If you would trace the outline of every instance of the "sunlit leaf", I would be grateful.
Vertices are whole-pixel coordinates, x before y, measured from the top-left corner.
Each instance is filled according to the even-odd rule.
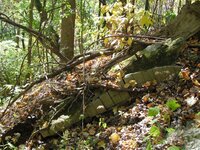
[[[166,128],[166,131],[170,134],[174,133],[175,131],[175,129],[171,128]]]
[[[102,14],[106,13],[109,9],[109,6],[105,5],[104,4],[101,8],[101,12]]]
[[[127,88],[131,85],[129,83],[125,83],[124,86],[124,88]]]
[[[109,39],[107,38],[104,39],[104,43],[106,46],[109,42]]]
[[[97,143],[98,147],[98,148],[102,148],[105,149],[106,148],[106,144],[105,141],[102,140]]]
[[[192,96],[186,99],[185,100],[188,106],[190,106],[190,107],[197,103],[198,99],[197,97]]]
[[[130,80],[129,83],[131,87],[133,87],[138,84],[137,83],[135,80]]]
[[[169,100],[168,100],[166,104],[168,108],[172,110],[173,111],[174,111],[182,106],[179,104],[178,103],[175,99],[171,99]]]
[[[166,150],[180,150],[180,148],[176,146],[171,146]]]
[[[119,139],[120,141],[120,136],[116,133],[112,133],[110,137],[109,138],[111,142],[111,143],[115,144],[118,143]]]
[[[157,137],[160,136],[160,129],[156,126],[152,126],[150,129],[150,130],[149,134],[153,137]]]
[[[148,112],[148,116],[155,116],[160,113],[160,109],[157,107],[151,107],[153,108],[149,108]]]
[[[199,81],[195,79],[196,80],[192,80],[193,84],[199,87],[200,87],[200,85]]]
[[[152,150],[152,145],[150,141],[148,141],[148,146],[147,144],[146,150]]]
[[[190,75],[190,72],[188,68],[184,69],[183,68],[179,74],[180,77],[186,80],[189,80],[190,78],[189,73]]]
[[[132,43],[132,39],[130,38],[129,37],[127,43],[130,47]]]
[[[143,27],[144,25],[148,26],[153,25],[152,19],[151,19],[149,14],[148,13],[144,13],[144,14],[141,19],[140,22],[140,23]]]

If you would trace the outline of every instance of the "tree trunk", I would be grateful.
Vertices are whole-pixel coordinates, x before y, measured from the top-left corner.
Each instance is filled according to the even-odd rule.
[[[63,5],[63,16],[61,23],[61,34],[60,49],[62,54],[69,60],[73,58],[74,54],[74,41],[75,23],[75,9],[76,7],[75,0],[68,0],[68,2],[71,8],[69,9],[71,10],[67,10],[67,8],[65,8],[66,4]],[[68,16],[65,16],[66,15]]]
[[[27,58],[29,68],[31,64],[32,54],[32,42],[33,44],[32,40],[33,42],[32,35],[33,34],[29,34],[28,47],[28,55]],[[33,25],[33,14],[34,0],[31,0],[31,2],[29,8],[29,28],[32,29]],[[30,75],[31,77],[30,73],[27,73],[26,77],[28,81],[29,79],[30,81]]]

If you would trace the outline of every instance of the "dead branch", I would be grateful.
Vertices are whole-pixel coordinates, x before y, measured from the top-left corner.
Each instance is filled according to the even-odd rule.
[[[88,53],[88,56],[84,57],[86,58],[81,57],[81,55],[79,55],[79,56],[75,58],[77,59],[71,59],[75,61],[71,61],[63,67],[59,69],[52,73],[40,78],[37,80],[31,83],[26,87],[24,91],[23,91],[18,95],[9,101],[7,106],[3,113],[2,114],[0,118],[0,120],[1,120],[7,110],[9,106],[13,105],[14,102],[23,95],[35,85],[44,81],[47,79],[53,78],[54,77],[65,71],[70,71],[78,65],[82,63],[84,60],[85,58],[85,61],[88,61],[93,59],[102,55],[102,52],[95,52],[93,53]],[[107,49],[103,54],[107,56],[108,56],[114,53],[114,51],[112,51],[109,49]]]

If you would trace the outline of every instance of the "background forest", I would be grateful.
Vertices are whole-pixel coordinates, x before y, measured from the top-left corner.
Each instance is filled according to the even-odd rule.
[[[22,1],[1,0],[0,4],[1,12],[0,28],[1,34],[1,52],[0,60],[1,68],[0,82],[1,90],[1,100],[10,94],[9,92],[14,85],[16,90],[20,90],[21,86],[25,85],[33,80],[50,72],[57,66],[70,59],[75,55],[85,52],[96,50],[102,47],[114,47],[119,49],[131,44],[134,39],[134,35],[147,33],[149,31],[153,32],[157,30],[175,17],[179,10],[185,3],[185,1],[178,0],[136,1],[109,1],[101,0],[103,1],[93,0],[95,1],[80,0],[75,2],[66,0],[65,1],[53,0],[49,1],[45,0],[44,1],[40,0]],[[68,49],[64,50],[66,46]]]
[[[200,5],[198,0],[0,0],[0,122],[0,144],[0,149],[18,149],[20,144],[24,144],[21,149],[69,149],[148,149],[159,149],[178,150],[186,147],[183,141],[174,140],[179,136],[179,132],[165,143],[164,138],[168,135],[175,132],[180,122],[185,125],[188,118],[196,119],[199,128],[200,113],[199,100],[199,69],[200,65],[199,58],[199,35],[200,31],[199,22],[199,10],[197,9]],[[92,98],[101,99],[102,95],[114,91],[123,95],[117,96],[130,104],[118,108],[122,101],[116,103],[117,100],[108,105],[108,109],[101,105],[97,106],[95,112],[87,112],[94,104],[90,104]],[[179,76],[164,84],[161,83],[168,77],[158,77],[157,81],[149,82],[148,71],[156,73],[161,71],[155,67],[162,67],[161,70],[166,73],[165,69],[170,70],[169,76],[174,73]],[[129,73],[135,73],[133,77],[144,76],[145,80],[138,78],[139,82],[125,77]],[[62,122],[68,114],[63,109],[67,110],[72,117],[70,125]],[[71,130],[62,130],[71,126],[79,121],[83,121]],[[20,135],[15,131],[25,126],[23,136],[20,130]],[[57,137],[46,139],[45,138],[53,135],[58,132]],[[181,117],[181,121],[177,122],[179,114],[188,116]],[[91,120],[87,120],[88,124],[84,124],[85,119],[96,116]],[[52,120],[60,121],[62,124],[53,124]],[[197,17],[196,22],[192,22],[193,16]],[[44,98],[54,100],[53,104]],[[147,76],[141,75],[145,69]],[[146,127],[144,121],[151,122]],[[123,127],[129,123],[136,125]],[[186,102],[179,101],[183,96]],[[46,130],[53,125],[53,130]],[[184,7],[186,12],[180,13]],[[140,128],[141,136],[136,128]],[[134,129],[134,134],[128,133]],[[133,65],[126,66],[127,62]],[[145,54],[147,59],[142,59]],[[105,101],[110,101],[104,96]],[[41,100],[38,104],[35,100]],[[105,112],[109,113],[101,116]],[[134,105],[132,101],[134,96]],[[187,109],[187,112],[181,111]],[[96,98],[97,94],[101,95]],[[118,123],[117,127],[113,127]]]

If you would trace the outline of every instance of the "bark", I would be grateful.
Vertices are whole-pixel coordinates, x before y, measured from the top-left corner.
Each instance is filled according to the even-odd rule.
[[[28,66],[30,67],[32,58],[32,42],[33,44],[32,40],[33,42],[32,34],[29,34],[28,47],[28,54],[27,58],[28,62]],[[34,0],[31,0],[31,2],[29,8],[29,28],[32,29],[33,25],[33,14]],[[29,81],[30,79],[30,74],[29,72],[26,76],[28,79]]]
[[[70,10],[66,10],[68,9],[64,7],[67,5],[65,4],[63,8],[63,13],[64,17],[62,18],[61,25],[61,36],[60,49],[62,53],[67,59],[68,60],[72,59],[74,56],[74,40],[75,24],[75,11],[76,5],[75,0],[69,0]],[[66,15],[68,16],[65,16]]]

